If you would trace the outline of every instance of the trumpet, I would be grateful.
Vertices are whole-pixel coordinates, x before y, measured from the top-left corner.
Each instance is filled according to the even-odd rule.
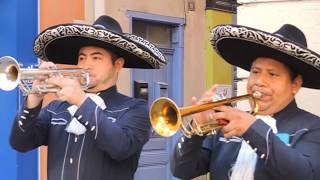
[[[51,84],[48,84],[46,80],[52,77],[58,76],[68,78],[73,78],[78,80],[82,89],[88,89],[90,80],[89,78],[89,74],[88,70],[79,68],[57,69],[47,69],[25,68],[21,68],[16,60],[12,57],[8,56],[0,57],[0,89],[7,91],[14,90],[18,85],[24,96],[25,95],[32,94],[39,94],[59,91],[61,88]],[[37,80],[40,82],[35,85],[33,85],[33,80]]]
[[[223,127],[217,123],[210,123],[203,125],[199,125],[195,123],[194,128],[191,119],[183,118],[182,117],[190,115],[211,109],[220,106],[237,102],[244,100],[249,100],[250,104],[252,107],[251,114],[256,114],[259,109],[256,100],[261,97],[261,92],[256,92],[254,93],[240,96],[221,100],[212,102],[208,102],[203,104],[184,107],[179,108],[176,103],[172,100],[166,97],[161,97],[155,100],[151,105],[149,114],[151,123],[154,130],[161,136],[165,137],[169,137],[175,134],[180,129],[184,135],[189,138],[193,135],[197,135],[201,136],[214,133],[218,129]]]

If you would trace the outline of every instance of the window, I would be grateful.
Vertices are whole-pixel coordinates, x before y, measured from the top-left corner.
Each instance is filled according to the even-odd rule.
[[[156,45],[160,47],[165,47],[169,48],[171,45],[171,29],[172,29],[170,25],[160,24],[162,23],[156,23],[138,20],[133,20],[132,29],[132,33],[143,38],[148,40]]]

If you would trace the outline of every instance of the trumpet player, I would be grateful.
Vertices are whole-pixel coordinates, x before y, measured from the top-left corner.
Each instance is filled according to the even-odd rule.
[[[222,58],[231,64],[250,71],[247,86],[247,92],[251,94],[258,92],[262,95],[256,99],[259,107],[257,115],[253,115],[230,106],[224,106],[216,107],[211,110],[202,112],[193,116],[193,120],[199,125],[214,121],[224,126],[216,134],[207,136],[199,136],[195,135],[190,138],[181,137],[176,146],[171,163],[172,172],[174,176],[184,179],[190,179],[210,172],[210,179],[227,180],[281,180],[285,179],[296,180],[312,180],[319,179],[320,173],[320,118],[298,107],[295,100],[295,96],[301,87],[320,89],[320,82],[317,78],[320,74],[320,69],[319,65],[320,55],[308,49],[306,39],[303,32],[293,25],[285,24],[277,32],[269,33],[249,27],[237,25],[219,25],[212,29],[211,36],[211,41],[214,48]],[[193,99],[193,103],[197,104],[210,99],[214,96],[216,87],[214,86],[205,92],[200,100]]]
[[[80,87],[79,82],[71,78],[61,77],[52,77],[46,80],[48,84],[61,88],[56,94],[57,98],[41,109],[43,94],[31,94],[27,96],[25,106],[21,108],[16,117],[12,129],[10,139],[11,146],[18,151],[25,152],[43,145],[48,147],[48,180],[86,180],[90,179],[99,180],[113,180],[117,179],[126,180],[132,180],[137,167],[143,145],[148,141],[150,134],[150,125],[148,114],[147,103],[143,100],[132,98],[119,93],[116,86],[118,75],[123,68],[145,68],[154,69],[166,64],[166,59],[155,46],[143,39],[134,35],[123,33],[119,24],[116,20],[108,16],[100,16],[93,25],[77,24],[62,24],[51,27],[41,32],[35,40],[34,49],[37,56],[46,61],[41,64],[39,68],[55,68],[55,63],[64,64],[73,64],[89,71],[90,82],[88,89],[84,90]]]

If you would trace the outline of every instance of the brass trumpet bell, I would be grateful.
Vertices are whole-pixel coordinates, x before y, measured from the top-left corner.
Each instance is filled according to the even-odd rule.
[[[161,97],[154,101],[151,106],[150,117],[151,123],[154,130],[160,135],[164,137],[169,137],[175,134],[180,127],[181,121],[181,112],[175,102],[170,99],[165,97]]]
[[[180,129],[186,137],[190,137],[193,135],[200,135],[200,136],[212,133],[217,129],[222,127],[216,123],[211,123],[203,125],[192,125],[192,121],[182,117],[197,113],[211,109],[220,106],[236,102],[243,100],[249,100],[252,107],[251,114],[256,114],[258,111],[258,105],[255,99],[260,97],[262,93],[255,92],[253,95],[249,94],[241,96],[235,97],[213,102],[208,102],[203,104],[184,107],[179,108],[174,101],[170,99],[165,97],[161,97],[155,100],[151,105],[149,114],[151,123],[154,130],[161,136],[165,137],[169,137],[175,134]]]

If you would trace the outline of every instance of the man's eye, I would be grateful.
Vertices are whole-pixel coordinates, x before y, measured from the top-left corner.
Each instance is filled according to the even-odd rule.
[[[256,70],[251,70],[251,73],[256,74],[259,72]]]
[[[270,73],[270,76],[275,77],[277,77],[279,75],[275,73]]]
[[[102,58],[98,56],[96,56],[92,58],[95,60],[100,60]]]

